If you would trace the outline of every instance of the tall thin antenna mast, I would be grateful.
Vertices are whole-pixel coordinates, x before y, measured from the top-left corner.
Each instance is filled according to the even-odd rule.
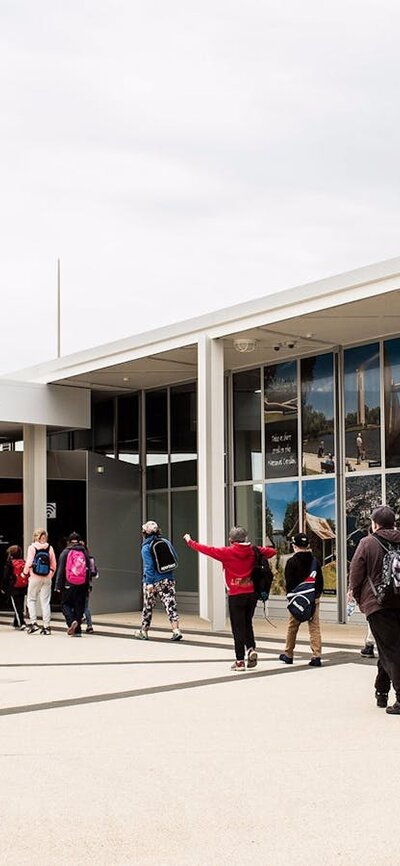
[[[61,275],[60,260],[58,257],[57,262],[57,357],[60,358],[61,356]]]

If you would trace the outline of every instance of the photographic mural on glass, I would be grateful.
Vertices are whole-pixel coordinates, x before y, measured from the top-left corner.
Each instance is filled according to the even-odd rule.
[[[395,339],[384,342],[384,385],[385,419],[386,468],[396,468],[400,466],[400,339]]]
[[[241,485],[235,487],[235,525],[244,527],[247,529],[249,541],[254,544],[262,546],[262,530],[263,526],[262,515],[262,484],[257,485]]]
[[[301,363],[301,396],[303,451],[302,464],[303,474],[308,475],[335,473],[334,452],[334,396],[333,357],[332,353],[303,359]]]
[[[296,481],[266,484],[266,511],[265,515],[266,527],[266,542],[277,549],[277,556],[270,562],[275,576],[271,591],[275,595],[285,595],[285,588],[284,573],[286,562],[291,553],[290,538],[297,530],[299,519],[298,496],[298,485]]]
[[[367,535],[370,527],[370,519],[372,510],[382,504],[381,487],[381,475],[365,475],[356,477],[348,477],[346,480],[346,532],[347,564],[349,565],[354,554],[356,548],[361,538]]]
[[[400,473],[386,474],[386,504],[392,508],[395,512],[397,525],[399,525],[400,517]]]
[[[302,505],[303,513],[303,520],[302,525],[310,540],[311,547],[315,555],[321,563],[324,579],[324,595],[336,595],[336,529],[335,506],[335,481],[334,477],[304,480],[302,486],[303,501]]]
[[[345,445],[346,471],[357,471],[381,466],[380,431],[380,384],[379,343],[369,344],[344,351],[345,418]]]
[[[266,478],[277,478],[297,475],[298,471],[297,447],[298,411],[296,361],[289,362],[265,367],[264,374],[264,407]]]

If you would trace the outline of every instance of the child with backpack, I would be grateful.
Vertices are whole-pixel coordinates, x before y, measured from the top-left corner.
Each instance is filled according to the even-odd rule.
[[[28,585],[27,601],[30,620],[30,624],[26,633],[30,635],[39,631],[39,627],[37,623],[37,599],[40,598],[42,613],[43,625],[39,633],[43,635],[51,635],[51,630],[50,626],[51,614],[50,602],[52,585],[52,578],[56,569],[56,559],[54,551],[48,540],[46,529],[41,528],[34,530],[32,543],[28,548],[23,576],[29,578]]]
[[[319,615],[320,597],[323,591],[323,575],[320,562],[313,555],[308,537],[305,533],[297,533],[291,540],[294,555],[288,559],[285,568],[285,578],[287,597],[292,600],[290,604],[296,603],[296,591],[302,587],[302,591],[299,616],[294,615],[293,608],[289,606],[289,620],[287,630],[285,651],[279,655],[279,660],[287,664],[293,664],[293,658],[298,630],[302,621],[307,621],[312,655],[309,665],[311,667],[321,667],[321,655],[322,651],[321,634]],[[304,592],[304,586],[309,580],[312,587],[313,600],[307,611],[307,598]]]
[[[158,597],[163,604],[172,629],[171,641],[182,641],[182,634],[179,627],[179,619],[176,601],[174,570],[178,564],[177,555],[170,541],[162,537],[159,526],[154,520],[148,520],[142,527],[143,541],[141,551],[143,566],[143,606],[141,628],[134,633],[134,637],[141,640],[148,640],[148,634],[151,624],[153,609]]]
[[[6,552],[6,560],[4,568],[3,581],[3,586],[4,590],[10,597],[14,613],[13,627],[22,630],[26,628],[24,616],[25,599],[28,585],[28,577],[24,575],[25,561],[22,557],[22,548],[18,545],[11,545]]]
[[[61,600],[63,613],[66,621],[68,636],[81,637],[81,624],[84,612],[90,577],[90,559],[84,543],[79,533],[73,532],[68,536],[67,546],[62,552],[58,564],[55,588],[57,592],[61,592]]]

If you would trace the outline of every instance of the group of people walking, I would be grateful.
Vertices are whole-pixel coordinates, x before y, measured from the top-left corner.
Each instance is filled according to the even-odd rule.
[[[28,636],[38,632],[42,635],[51,635],[51,598],[54,578],[54,591],[60,594],[62,609],[67,626],[67,633],[71,636],[81,636],[81,625],[84,617],[86,622],[86,633],[94,633],[89,603],[89,598],[93,580],[97,575],[97,569],[94,557],[90,555],[82,538],[76,531],[71,533],[57,563],[54,549],[49,543],[47,531],[40,528],[35,530],[24,560],[20,545],[11,545],[7,551],[3,575],[2,592],[10,598],[14,613],[13,628],[27,631]],[[40,601],[42,617],[42,626],[38,626],[38,601]],[[25,619],[26,606],[29,614],[29,626]]]

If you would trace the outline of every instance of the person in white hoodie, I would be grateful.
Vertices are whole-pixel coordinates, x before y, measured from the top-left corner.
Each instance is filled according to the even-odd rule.
[[[27,630],[27,634],[32,634],[40,630],[37,621],[37,600],[39,596],[42,612],[43,625],[39,634],[47,635],[51,634],[50,624],[51,614],[50,602],[52,585],[52,578],[56,569],[56,559],[54,551],[48,542],[48,536],[45,529],[39,528],[34,531],[32,543],[28,548],[23,575],[29,576],[27,602],[30,620],[30,625]]]

